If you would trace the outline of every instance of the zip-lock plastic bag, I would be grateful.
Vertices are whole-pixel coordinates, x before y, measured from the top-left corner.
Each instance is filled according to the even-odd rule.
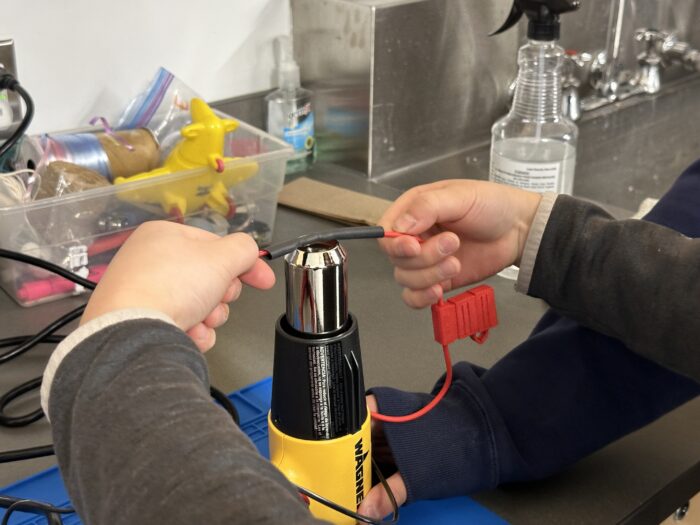
[[[13,220],[0,222],[0,244],[3,248],[50,260],[52,255],[52,251],[30,222],[25,211],[22,210],[13,215]],[[32,170],[25,169],[14,172],[8,173],[0,173],[0,207],[18,207],[33,201],[37,195],[41,182],[39,174]],[[3,266],[2,279],[10,281],[21,275],[43,276],[48,275],[46,271],[34,267],[15,263],[7,263]]]
[[[189,103],[192,98],[202,98],[187,85],[164,68],[160,68],[146,90],[140,94],[130,103],[118,122],[118,129],[128,129],[147,128],[152,131],[161,148],[161,159],[165,159],[180,138],[180,129],[190,123]]]

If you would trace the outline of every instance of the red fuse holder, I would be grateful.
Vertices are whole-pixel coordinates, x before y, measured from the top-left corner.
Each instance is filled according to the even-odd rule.
[[[372,419],[390,423],[405,423],[416,420],[431,411],[446,395],[451,385],[453,373],[448,345],[459,339],[470,337],[476,342],[480,344],[486,341],[490,329],[498,325],[495,302],[495,296],[493,288],[487,285],[481,285],[464,292],[445,301],[441,300],[431,308],[435,340],[442,345],[446,369],[445,378],[441,389],[429,403],[414,413],[400,416],[393,416],[372,412]]]
[[[498,324],[493,287],[486,285],[481,285],[432,306],[432,314],[435,340],[442,345],[448,345],[459,339],[470,337],[476,342],[481,344],[487,340],[489,330]]]

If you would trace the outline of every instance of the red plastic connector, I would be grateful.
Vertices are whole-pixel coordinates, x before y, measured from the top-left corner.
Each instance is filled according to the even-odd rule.
[[[449,299],[433,305],[432,312],[435,340],[442,345],[446,369],[445,378],[441,389],[429,403],[414,413],[400,416],[390,416],[374,412],[370,413],[373,419],[391,423],[403,423],[413,421],[425,415],[441,402],[447,393],[452,383],[453,373],[449,349],[449,344],[459,339],[470,337],[476,342],[480,344],[486,341],[490,328],[495,327],[498,323],[496,311],[494,290],[489,286],[481,285]]]
[[[435,340],[442,345],[448,345],[459,339],[470,337],[476,342],[481,344],[487,339],[489,330],[498,324],[493,287],[486,285],[480,285],[451,298],[446,301],[442,301],[432,306],[432,314]]]

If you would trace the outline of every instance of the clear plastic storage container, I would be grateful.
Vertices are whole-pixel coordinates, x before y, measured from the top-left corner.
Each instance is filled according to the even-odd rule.
[[[261,246],[271,241],[279,191],[283,184],[286,163],[293,153],[288,144],[240,121],[238,128],[226,136],[225,156],[236,158],[225,163],[224,173],[241,173],[228,189],[229,217],[213,212],[205,206],[188,210],[183,216],[175,217],[165,211],[160,196],[169,191],[203,193],[212,179],[212,170],[205,168],[185,171],[141,181],[98,188],[10,207],[0,207],[0,247],[51,261],[85,277],[98,280],[114,253],[138,225],[149,220],[172,220],[204,228],[219,234],[237,231],[249,232]],[[22,306],[30,306],[83,292],[80,288],[46,271],[21,263],[0,259],[0,286]]]

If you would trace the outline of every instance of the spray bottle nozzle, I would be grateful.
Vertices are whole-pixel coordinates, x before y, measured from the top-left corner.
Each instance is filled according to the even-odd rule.
[[[515,25],[525,13],[529,20],[528,31],[528,38],[536,40],[557,40],[559,36],[559,15],[577,10],[580,6],[580,0],[515,0],[510,13],[504,24],[490,36],[502,33]]]
[[[278,67],[278,87],[285,89],[292,89],[300,87],[300,73],[298,64],[294,60],[293,46],[291,37],[285,35],[275,38],[275,49]]]

